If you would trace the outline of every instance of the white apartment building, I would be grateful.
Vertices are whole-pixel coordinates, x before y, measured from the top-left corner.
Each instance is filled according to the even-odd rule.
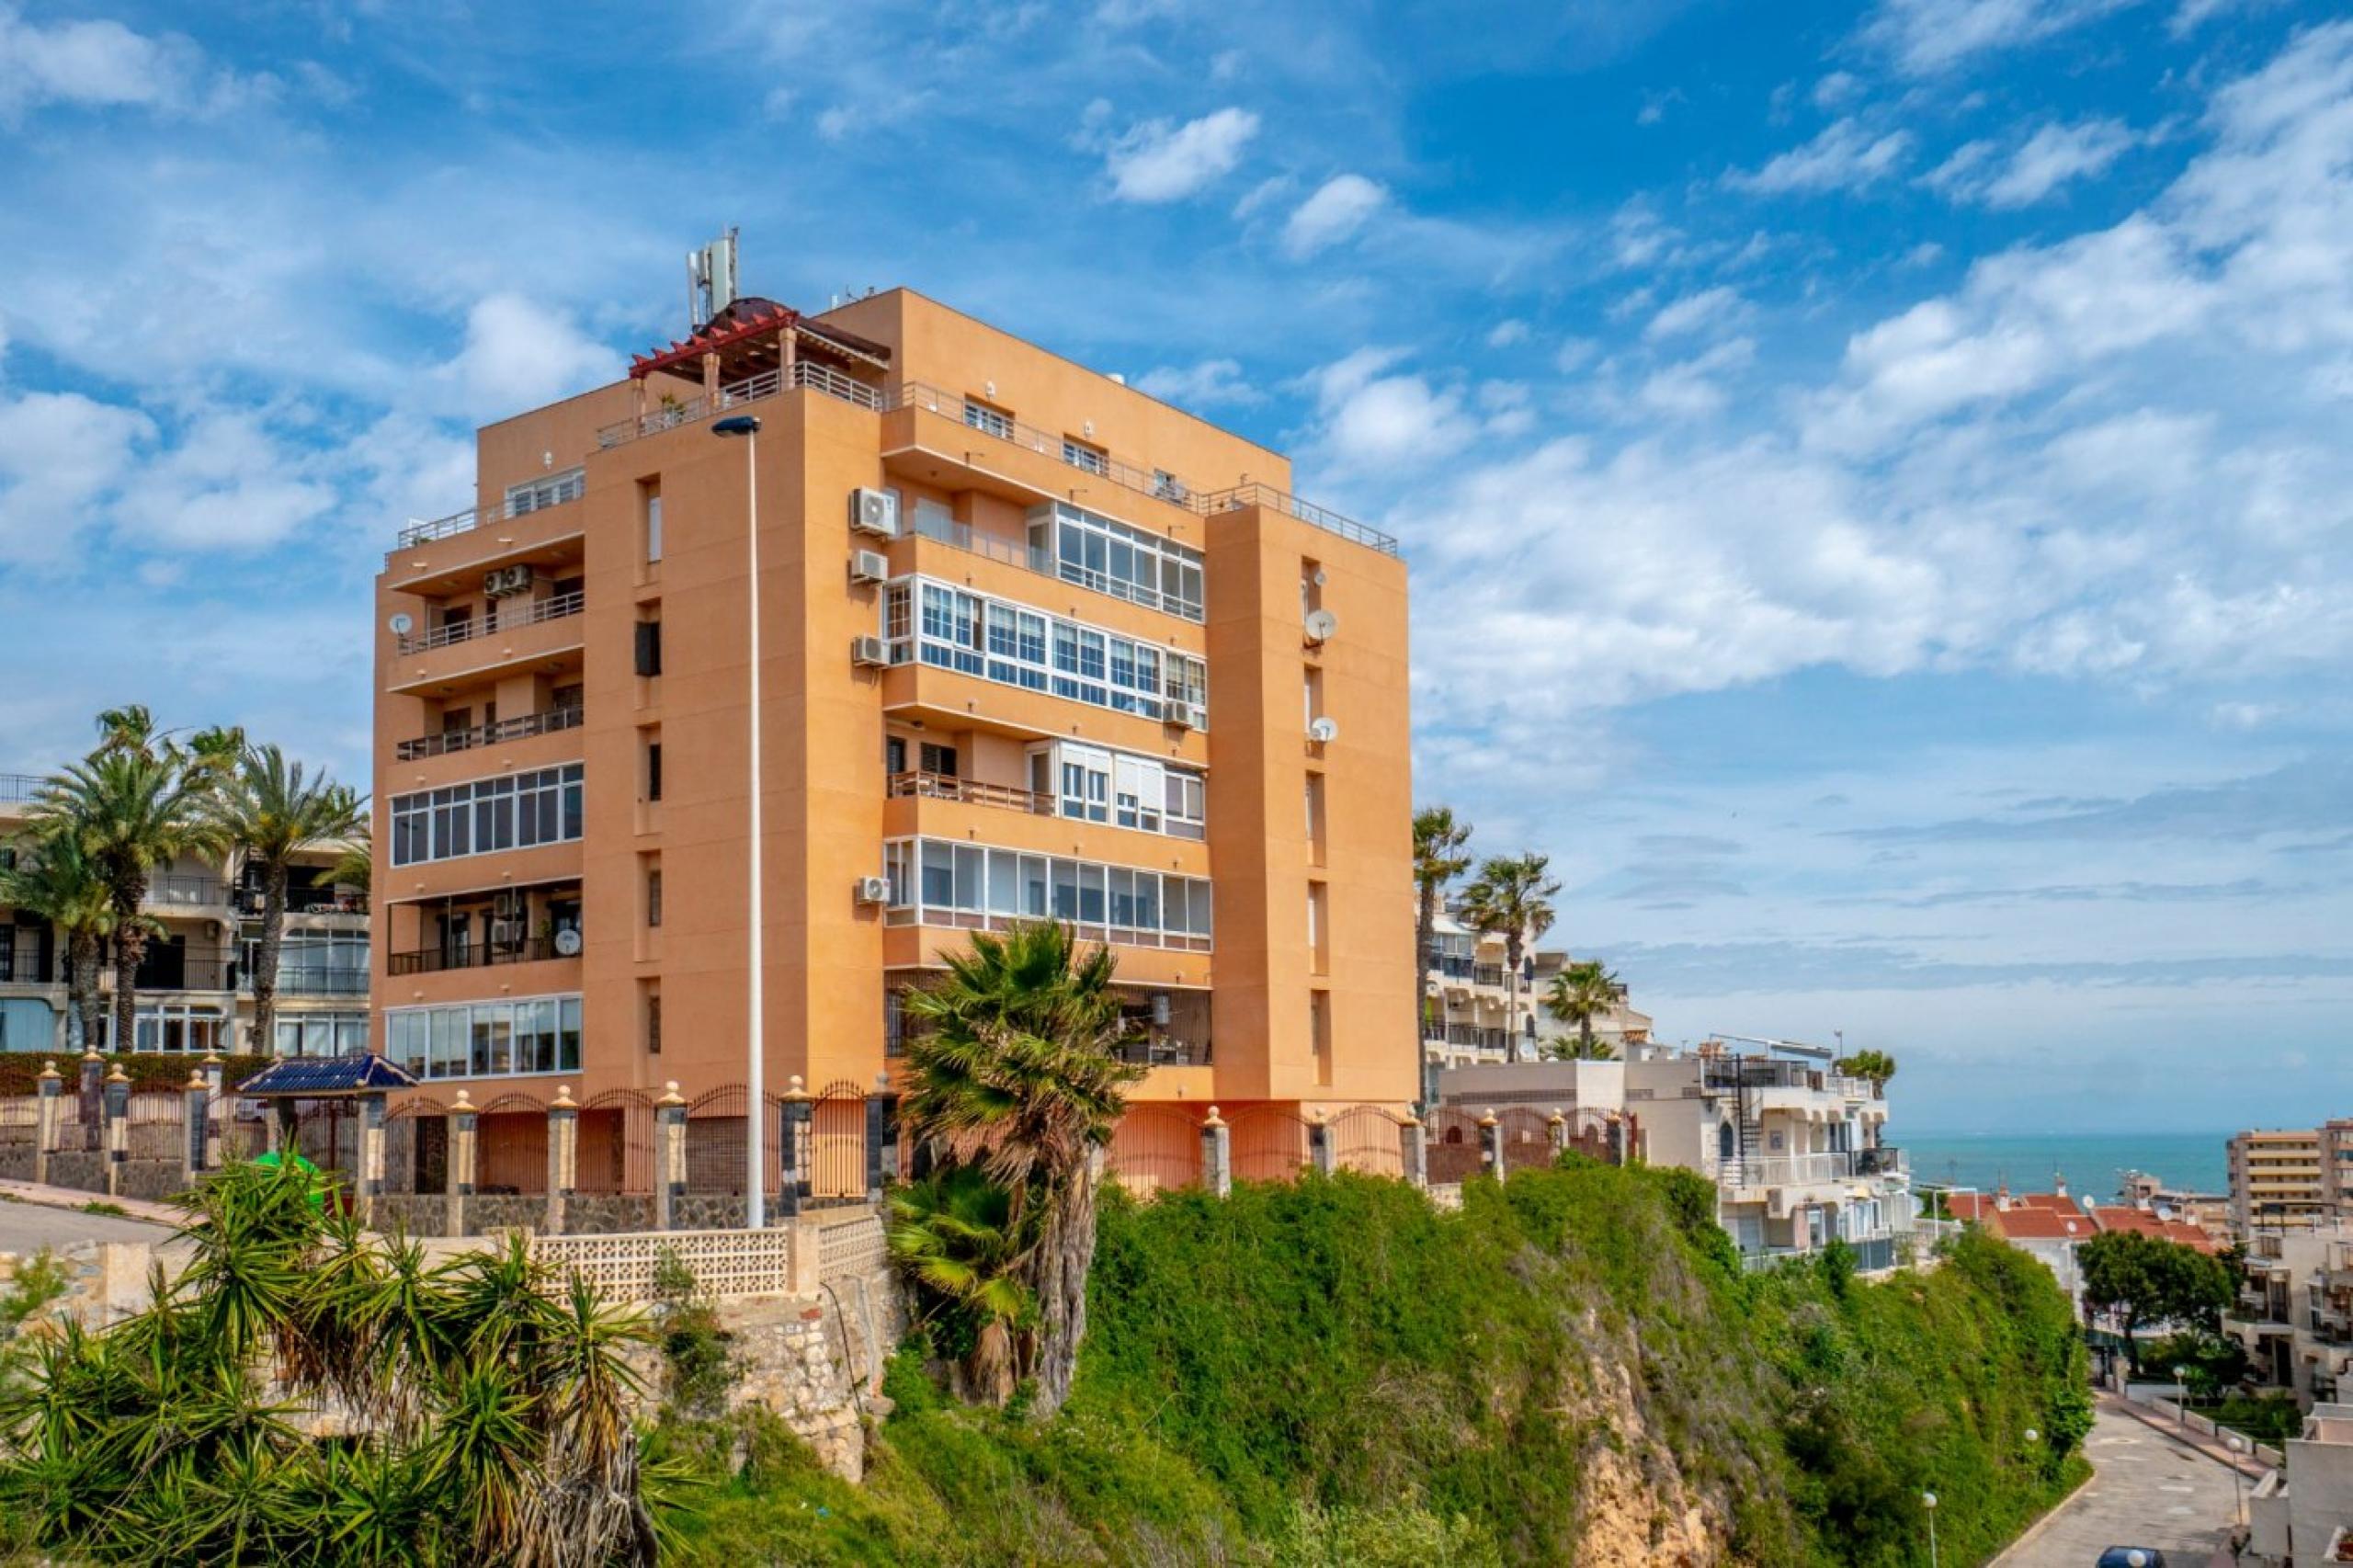
[[[1785,1045],[1745,1055],[1715,1041],[1693,1048],[1635,1042],[1620,1062],[1483,1063],[1448,1070],[1438,1078],[1441,1103],[1472,1111],[1518,1106],[1622,1115],[1631,1121],[1633,1150],[1649,1163],[1677,1165],[1709,1176],[1718,1189],[1718,1217],[1752,1267],[1820,1251],[1835,1237],[1854,1248],[1868,1272],[1904,1263],[1917,1228],[1908,1158],[1883,1139],[1888,1112],[1882,1091],[1871,1082],[1837,1074],[1828,1049]]]
[[[2272,1568],[2345,1561],[2347,1546],[2353,1545],[2353,1406],[2324,1400],[2307,1414],[2301,1436],[2284,1443],[2283,1485],[2268,1479],[2248,1498],[2249,1540],[2240,1562]]]
[[[1542,1003],[1555,977],[1579,960],[1563,950],[1537,949],[1532,941],[1524,943],[1518,986],[1510,984],[1506,942],[1502,932],[1482,932],[1468,925],[1459,905],[1441,912],[1435,924],[1432,967],[1425,976],[1424,1053],[1427,1063],[1442,1068],[1493,1062],[1536,1061],[1547,1056],[1556,1043],[1578,1036],[1577,1028],[1552,1017]],[[1626,1045],[1649,1041],[1653,1021],[1621,997],[1618,1006],[1594,1023],[1594,1036],[1623,1055]]]
[[[2248,1238],[2244,1283],[2238,1301],[2222,1315],[2222,1332],[2240,1342],[2259,1381],[2291,1391],[2306,1409],[2334,1402],[2353,1366],[2353,1226],[2335,1225],[2325,1228],[2294,1227],[2257,1232]]]
[[[317,885],[314,876],[337,859],[339,846],[322,846],[299,857],[304,867],[290,878],[278,983],[275,1046],[253,1039],[251,975],[260,927],[260,890],[233,868],[190,858],[159,869],[151,879],[144,912],[159,924],[138,975],[134,1051],[188,1053],[337,1055],[367,1049],[369,918],[368,897],[355,889]],[[0,1051],[66,1056],[85,1049],[69,1004],[64,943],[46,923],[28,913],[0,904]],[[36,776],[0,773],[0,858],[17,853],[9,842],[21,830],[42,780]],[[101,967],[100,990],[108,1008],[99,1048],[111,1051],[113,971],[110,957]]]

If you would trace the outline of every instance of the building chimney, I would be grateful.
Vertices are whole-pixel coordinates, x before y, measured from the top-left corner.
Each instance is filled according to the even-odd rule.
[[[1998,1187],[1995,1196],[1995,1207],[1998,1211],[2007,1212],[2011,1206],[2010,1196],[2006,1182]]]

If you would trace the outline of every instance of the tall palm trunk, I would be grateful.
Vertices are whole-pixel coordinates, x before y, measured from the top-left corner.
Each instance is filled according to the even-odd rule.
[[[97,934],[86,929],[78,929],[69,934],[67,949],[67,973],[69,1006],[80,1024],[83,1047],[85,1051],[96,1045],[104,1011],[104,1003],[99,990],[102,963],[101,944]]]
[[[1506,936],[1507,982],[1507,1061],[1517,1062],[1521,1059],[1523,1033],[1518,1010],[1522,953],[1521,937],[1516,933]]]
[[[116,918],[115,943],[114,1052],[129,1052],[135,1047],[136,973],[144,959],[148,934],[139,916],[148,886],[148,878],[142,872],[115,885],[114,904]]]
[[[282,858],[272,858],[263,862],[261,929],[251,982],[255,1006],[251,1051],[256,1055],[276,1056],[275,1040],[275,1003],[280,955],[288,880],[287,866]]]
[[[1428,976],[1434,963],[1435,923],[1438,900],[1436,886],[1424,888],[1418,903],[1416,916],[1416,971],[1415,978],[1415,1039],[1417,1053],[1422,1050],[1432,1011],[1428,989]]]
[[[1097,1174],[1093,1158],[1082,1162],[1051,1198],[1028,1268],[1039,1320],[1029,1336],[1030,1369],[1037,1388],[1032,1410],[1040,1417],[1052,1416],[1068,1398],[1086,1327],[1086,1289],[1096,1244]]]

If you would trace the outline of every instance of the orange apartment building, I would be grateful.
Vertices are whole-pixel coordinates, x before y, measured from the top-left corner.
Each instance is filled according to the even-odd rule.
[[[896,996],[977,929],[1051,915],[1114,947],[1150,1070],[1124,1142],[1156,1138],[1179,1161],[1206,1107],[1405,1107],[1416,1094],[1405,569],[1391,539],[1292,499],[1286,458],[904,289],[808,315],[747,297],[605,387],[481,429],[474,508],[404,532],[376,584],[377,1043],[439,1099],[656,1093],[674,1079],[688,1097],[746,1080],[749,876],[764,876],[766,1087],[887,1092],[898,1038]],[[748,485],[756,469],[764,845],[749,837]],[[756,417],[755,438],[719,438],[718,416]]]

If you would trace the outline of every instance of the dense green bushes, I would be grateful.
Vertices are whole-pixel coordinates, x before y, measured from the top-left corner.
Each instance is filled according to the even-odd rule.
[[[1697,1503],[1712,1537],[1748,1562],[1891,1564],[1926,1560],[1919,1492],[1933,1486],[1947,1562],[1978,1562],[2073,1483],[2090,1407],[2069,1308],[2042,1266],[1996,1242],[1968,1236],[1937,1271],[1872,1284],[1819,1267],[1744,1278],[1713,1217],[1713,1192],[1688,1174],[1583,1165],[1470,1186],[1463,1213],[1442,1216],[1400,1184],[1351,1177],[1105,1206],[1080,1376],[1070,1404],[1050,1423],[951,1407],[903,1354],[885,1385],[899,1403],[859,1488],[821,1474],[788,1436],[762,1428],[737,1474],[722,1477],[687,1545],[710,1560],[942,1562],[1061,1561],[1476,1563],[1571,1561],[1589,1530],[1673,1528],[1676,1510]],[[709,1430],[674,1428],[668,1441],[724,1473],[726,1447]]]

